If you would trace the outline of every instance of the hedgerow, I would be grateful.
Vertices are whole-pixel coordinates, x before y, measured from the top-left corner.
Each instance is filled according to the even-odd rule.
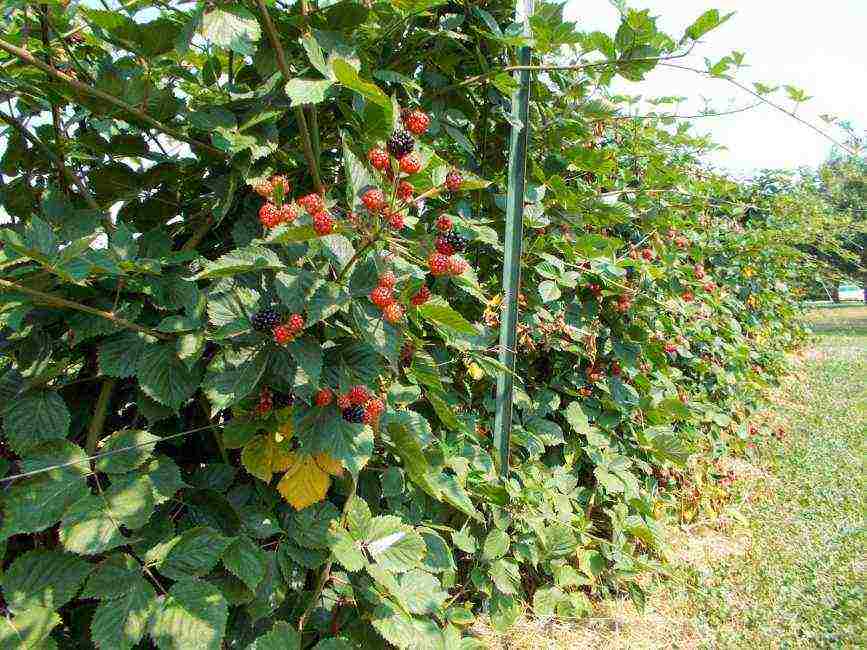
[[[709,10],[678,40],[661,33],[648,13],[626,10],[617,34],[583,33],[554,4],[540,4],[530,22],[537,61],[562,65],[533,74],[511,472],[502,482],[493,463],[492,437],[499,328],[513,48],[525,42],[509,2],[346,2],[125,3],[126,10],[93,9],[80,3],[6,3],[0,83],[11,104],[0,115],[8,127],[0,198],[10,220],[0,234],[2,348],[3,606],[0,647],[199,648],[468,648],[478,644],[465,632],[480,613],[505,628],[528,606],[536,615],[581,618],[599,594],[622,591],[643,602],[637,577],[664,563],[667,519],[693,516],[705,496],[675,500],[713,474],[713,460],[749,444],[749,412],[803,335],[796,291],[814,261],[779,235],[776,203],[702,164],[710,143],[667,113],[677,98],[658,100],[659,113],[631,116],[636,100],[607,92],[616,76],[632,80],[687,52],[724,17]],[[743,63],[736,53],[711,67],[718,77]]]

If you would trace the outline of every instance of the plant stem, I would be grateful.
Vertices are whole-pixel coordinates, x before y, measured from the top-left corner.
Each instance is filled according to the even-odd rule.
[[[378,241],[382,230],[376,230],[369,240],[356,251],[341,271],[336,280],[339,283],[343,281],[358,259]]]
[[[300,634],[303,630],[306,620],[312,612],[324,589],[330,577],[333,564],[333,560],[329,560],[323,567],[318,580],[311,600],[307,607],[299,618],[298,625],[298,630]],[[349,493],[343,507],[340,523],[341,527],[345,525],[348,514],[348,510],[355,497],[357,489],[357,477],[352,474],[352,481]]]
[[[171,335],[153,330],[122,318],[113,313],[98,309],[24,286],[4,279],[0,279],[0,290],[19,292],[34,297],[41,303],[47,306],[70,309],[101,317],[111,321],[120,327],[136,331],[163,340],[173,340]]]
[[[320,176],[318,161],[314,154],[310,134],[304,113],[303,106],[294,106],[295,115],[304,153],[313,181],[314,186],[317,192],[322,193],[323,187]],[[260,11],[262,22],[272,47],[276,54],[278,66],[285,81],[288,82],[292,76],[283,47],[266,6],[264,0],[257,0],[257,5]]]
[[[210,154],[222,158],[227,157],[226,153],[207,144],[196,140],[175,129],[160,122],[141,110],[107,93],[83,83],[73,78],[36,58],[28,50],[16,46],[4,40],[0,40],[0,49],[45,72],[50,76],[63,82],[76,90],[111,104],[148,125],[169,135],[176,139],[190,144],[193,149],[197,148]]]
[[[229,465],[230,461],[223,439],[221,430],[211,422],[211,418],[209,414],[209,405],[204,395],[200,393],[199,396],[199,403],[212,429],[216,443],[218,447],[222,458],[225,464]]]
[[[59,184],[64,193],[68,193],[68,175],[65,167],[63,149],[63,135],[59,107],[53,102],[51,102],[52,121],[55,135],[55,146],[57,150],[56,163],[58,168]],[[42,40],[45,51],[45,63],[53,67],[51,56],[48,22],[49,9],[47,4],[42,4],[39,12]]]
[[[87,456],[93,456],[96,451],[100,436],[103,430],[111,395],[116,382],[115,378],[106,378],[103,382],[96,404],[87,435],[85,448]]]

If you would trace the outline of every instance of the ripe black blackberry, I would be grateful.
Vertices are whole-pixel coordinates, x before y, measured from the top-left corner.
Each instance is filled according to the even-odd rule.
[[[353,423],[363,423],[365,410],[362,405],[358,405],[347,408],[342,411],[342,416],[344,420]]]
[[[413,138],[408,132],[401,130],[395,130],[387,142],[387,148],[390,154],[396,158],[401,158],[410,153],[414,150],[415,142]]]
[[[440,236],[447,242],[454,252],[461,253],[465,251],[469,240],[463,236],[454,231],[449,231]]]
[[[275,392],[272,399],[273,403],[273,408],[276,409],[284,408],[290,406],[294,403],[294,395],[291,393],[279,393]]]
[[[279,311],[273,307],[269,307],[261,310],[252,316],[251,322],[253,329],[259,331],[270,331],[282,322],[282,317]]]

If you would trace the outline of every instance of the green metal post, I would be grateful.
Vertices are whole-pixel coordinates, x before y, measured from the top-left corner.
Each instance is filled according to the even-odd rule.
[[[518,73],[519,86],[512,99],[512,113],[514,120],[511,129],[508,190],[506,216],[504,268],[503,273],[504,300],[500,326],[500,343],[499,360],[509,371],[502,370],[498,376],[496,400],[496,417],[494,435],[495,459],[501,477],[506,478],[509,472],[509,454],[512,423],[513,385],[515,358],[518,296],[520,285],[526,162],[529,133],[529,94],[530,71],[521,69]],[[530,63],[531,52],[528,46],[519,48],[518,58],[519,65],[526,66]],[[526,30],[533,7],[533,0],[524,0],[524,16]]]

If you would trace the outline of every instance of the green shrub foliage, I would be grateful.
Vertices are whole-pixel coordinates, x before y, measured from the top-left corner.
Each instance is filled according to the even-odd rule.
[[[5,137],[0,194],[8,219],[0,235],[2,438],[2,493],[3,605],[0,648],[375,648],[472,648],[466,629],[480,613],[504,628],[529,607],[537,616],[583,617],[593,597],[619,591],[643,599],[636,577],[665,563],[665,520],[692,516],[678,493],[699,494],[714,458],[747,445],[749,409],[801,336],[795,290],[811,261],[779,236],[779,224],[751,217],[774,204],[701,164],[710,143],[671,114],[677,98],[659,99],[653,114],[630,117],[639,104],[606,92],[615,79],[639,80],[662,61],[687,51],[725,17],[709,10],[682,37],[662,34],[649,13],[626,10],[615,34],[582,32],[555,4],[540,3],[525,38],[507,2],[124,2],[125,9],[93,8],[97,3],[5,1],[0,61]],[[491,458],[500,307],[513,52],[530,37],[537,63],[579,59],[590,66],[534,73],[511,473],[501,482]],[[711,64],[719,75],[743,62],[736,55]]]

